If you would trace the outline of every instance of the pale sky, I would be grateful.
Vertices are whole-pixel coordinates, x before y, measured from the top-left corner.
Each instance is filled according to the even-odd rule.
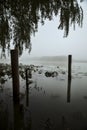
[[[87,60],[87,0],[86,2],[82,2],[81,5],[82,6],[84,7],[84,14],[83,27],[81,28],[77,26],[74,32],[73,27],[70,27],[70,31],[69,34],[67,38],[63,38],[64,32],[63,30],[58,30],[58,17],[54,17],[53,21],[49,21],[47,19],[44,26],[43,26],[39,23],[38,31],[35,36],[36,37],[32,36],[31,40],[32,44],[32,49],[30,55],[27,50],[26,52],[24,49],[24,52],[22,56],[21,55],[20,60],[24,61],[25,60],[31,57],[49,56],[66,56],[72,53],[73,59],[82,60]],[[1,62],[1,58],[0,60]]]
[[[58,17],[54,18],[54,20],[52,21],[48,21],[48,20],[46,21],[44,26],[43,27],[40,23],[39,26],[38,31],[35,36],[34,38],[33,35],[31,40],[32,44],[32,50],[29,56],[27,52],[27,51],[23,54],[22,59],[30,57],[45,56],[52,56],[65,55],[72,54],[73,58],[76,59],[80,59],[87,60],[87,4],[86,2],[82,2],[84,3],[81,3],[81,7],[83,4],[84,8],[84,16],[83,27],[81,28],[77,26],[76,27],[75,32],[71,26],[70,30],[69,34],[67,38],[63,38],[64,31],[62,29],[62,31],[57,29],[58,25]]]

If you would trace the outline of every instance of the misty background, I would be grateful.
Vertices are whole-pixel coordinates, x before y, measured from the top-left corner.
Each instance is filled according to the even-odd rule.
[[[41,25],[41,23],[39,23],[38,30],[39,31],[35,34],[36,35],[31,37],[32,47],[32,49],[29,55],[28,49],[24,50],[24,51],[21,57],[19,58],[21,62],[26,62],[26,60],[28,60],[34,57],[39,57],[48,56],[48,58],[52,56],[54,57],[57,56],[66,56],[72,53],[73,59],[80,60],[87,60],[87,1],[80,3],[81,7],[82,6],[84,13],[83,11],[84,16],[83,21],[83,27],[81,28],[76,25],[75,31],[73,28],[75,27],[70,27],[70,29],[68,37],[65,38],[63,37],[64,33],[62,30],[58,30],[57,26],[58,24],[59,19],[58,17],[54,17],[54,19],[52,21],[46,20],[44,26]],[[8,62],[10,60],[10,56],[6,55],[6,59],[0,59],[1,62]],[[8,53],[7,51],[6,54]],[[12,50],[12,47],[11,48]]]

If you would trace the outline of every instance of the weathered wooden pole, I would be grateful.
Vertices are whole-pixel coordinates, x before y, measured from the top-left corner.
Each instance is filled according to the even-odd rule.
[[[72,76],[71,72],[72,60],[72,55],[68,55],[68,80],[71,80],[71,74]]]
[[[31,69],[30,68],[26,68],[25,70],[26,78],[26,106],[29,106],[29,86],[30,82],[29,79],[32,78]]]
[[[28,89],[29,82],[28,79],[28,69],[26,67],[25,71],[26,79],[26,92]]]
[[[13,49],[15,50],[11,50],[11,61],[12,75],[13,89],[13,100],[17,102],[19,101],[19,71],[18,58],[18,49]]]
[[[27,87],[29,87],[29,83],[28,72],[28,68],[25,69],[26,79],[26,105],[28,108],[29,104],[29,95],[28,97],[29,92],[29,88]]]

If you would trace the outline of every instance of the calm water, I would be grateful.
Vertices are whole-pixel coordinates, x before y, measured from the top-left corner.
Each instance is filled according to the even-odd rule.
[[[34,66],[34,71],[32,71],[32,79],[30,80],[34,81],[28,86],[28,91],[26,91],[26,81],[23,77],[23,74],[25,74],[24,69],[25,65],[19,69],[24,73],[21,73],[20,80],[20,101],[17,105],[13,103],[12,88],[12,78],[11,78],[9,73],[5,72],[5,75],[2,75],[0,79],[4,79],[5,79],[5,83],[4,81],[0,86],[0,129],[2,130],[6,129],[7,130],[13,129],[18,130],[66,130],[86,130],[87,128],[87,63],[73,63],[72,68],[72,80],[68,82],[67,75],[67,63],[59,63],[51,64],[49,65],[45,63],[43,66]],[[50,77],[46,77],[44,73],[48,71],[54,71],[58,72],[58,76]],[[10,69],[9,65],[8,67],[7,66],[8,70]],[[0,81],[1,84],[1,80]]]
[[[43,62],[41,63],[36,61],[34,62],[28,63],[31,61],[26,61],[26,64],[32,64],[36,65],[33,68],[31,82],[32,80],[32,83],[28,85],[28,89],[26,89],[25,70],[26,66],[22,65],[23,66],[19,68],[20,74],[20,100],[16,105],[13,101],[13,93],[12,84],[11,69],[9,65],[0,65],[0,130],[87,130],[87,63],[73,63],[72,66],[72,80],[68,82],[67,73],[67,62]],[[46,77],[45,74],[47,72],[54,72],[55,70],[58,74],[58,76],[50,77]],[[87,5],[87,1],[85,1],[86,3],[82,5],[84,6],[84,9],[85,23],[87,22],[87,18],[86,16],[87,12],[86,8],[87,9],[86,5]],[[6,61],[4,59],[4,63],[10,63],[10,60]],[[0,59],[0,63],[3,62],[3,59]],[[77,40],[76,38],[76,41],[72,43],[76,44]],[[77,51],[79,50],[77,46]],[[84,40],[83,38],[83,42],[84,44]],[[74,52],[76,49],[75,47]],[[86,31],[85,29],[84,32]]]

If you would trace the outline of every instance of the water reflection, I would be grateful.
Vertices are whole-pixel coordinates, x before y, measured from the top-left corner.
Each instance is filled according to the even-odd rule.
[[[57,81],[54,77],[46,77],[43,73],[38,75],[38,71],[32,71],[32,79],[29,79],[25,81],[26,77],[26,75],[25,71],[26,65],[24,68],[20,67],[20,72],[23,71],[24,77],[23,83],[24,81],[25,85],[24,90],[24,95],[21,99],[21,95],[19,98],[19,102],[13,102],[13,97],[8,95],[6,89],[7,87],[9,87],[4,85],[3,93],[1,90],[0,93],[0,130],[39,130],[66,130],[85,130],[87,127],[87,104],[86,100],[83,99],[83,96],[87,93],[83,94],[82,90],[86,92],[87,88],[86,86],[86,82],[82,83],[86,78],[84,75],[84,77],[80,79],[76,78],[78,79],[67,80],[67,77],[63,82],[59,77]],[[72,102],[71,99],[71,84],[72,86]],[[32,85],[31,82],[29,85],[29,81],[33,80],[33,81]],[[6,70],[2,69],[6,72],[6,76],[7,74],[7,69]],[[60,76],[65,76],[67,74],[63,74]],[[5,79],[5,72],[3,75]],[[67,90],[67,97],[66,94],[66,88]],[[67,102],[66,104],[66,97],[67,99],[68,104]],[[7,81],[8,83],[9,81],[9,77]],[[78,87],[78,82],[80,82],[80,83]],[[22,86],[21,84],[21,88],[22,90]],[[80,89],[81,87],[81,91],[79,91]],[[79,94],[80,92],[80,96],[78,96]],[[39,66],[38,69],[39,71]]]
[[[32,121],[31,118],[31,114],[29,110],[28,106],[26,103],[27,106],[25,106],[19,102],[20,103],[15,103],[13,104],[14,118],[14,130],[31,130],[31,125]],[[26,102],[27,102],[27,101],[26,100]]]
[[[72,78],[71,80],[68,79],[67,92],[67,103],[70,103],[71,97],[71,82]]]
[[[29,85],[26,89],[26,105],[28,108],[29,104]]]
[[[14,130],[19,130],[24,129],[24,107],[20,104],[19,103],[17,104],[14,103],[13,107],[14,111]]]

